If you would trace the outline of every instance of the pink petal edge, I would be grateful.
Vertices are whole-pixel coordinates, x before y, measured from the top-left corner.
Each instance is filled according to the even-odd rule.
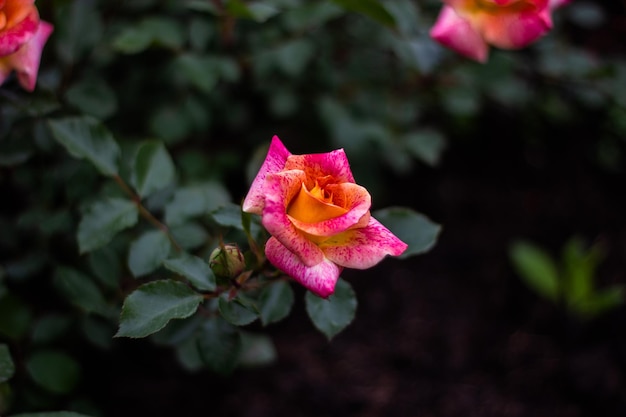
[[[350,230],[344,233],[341,240],[333,243],[333,237],[320,245],[326,257],[341,266],[356,269],[366,269],[378,264],[386,255],[399,256],[407,249],[408,245],[395,236],[394,234],[377,220],[371,217],[368,225],[363,228]]]
[[[339,149],[326,153],[309,154],[299,155],[293,155],[288,158],[284,169],[299,169],[305,171],[309,179],[331,175],[336,183],[355,183],[348,159],[343,149]]]
[[[10,28],[6,28],[0,32],[0,58],[11,54],[17,51],[23,45],[34,37],[38,29],[40,21],[38,10],[33,6],[24,6],[27,7],[33,7],[22,20]]]
[[[272,236],[266,243],[265,251],[267,258],[274,266],[283,271],[310,291],[319,296],[325,298],[329,297],[334,291],[336,283],[342,270],[342,268],[329,260],[325,259],[321,262],[313,266],[308,266],[303,264],[298,256],[291,252],[276,239]]]
[[[435,24],[430,31],[430,36],[435,40],[443,45],[452,49],[464,56],[482,63],[486,62],[488,55],[488,46],[479,32],[472,26],[470,22],[458,15],[452,7],[444,5]]]
[[[40,21],[39,27],[34,37],[14,54],[21,58],[20,67],[16,66],[18,80],[25,90],[30,91],[34,90],[36,83],[43,49],[49,37],[52,33],[54,28],[52,24],[44,21]]]
[[[263,191],[265,195],[265,205],[262,215],[262,223],[266,230],[292,252],[298,256],[302,263],[308,266],[313,266],[323,261],[324,255],[319,247],[296,229],[289,219],[285,209],[287,204],[300,189],[305,177],[304,172],[299,170],[291,170],[267,175]]]
[[[243,211],[246,212],[261,215],[264,205],[265,200],[264,187],[265,180],[268,174],[279,172],[284,169],[287,158],[291,155],[280,139],[275,135],[272,139],[267,155],[256,176],[252,183],[247,195],[244,200],[242,207]]]
[[[551,16],[547,7],[539,13],[526,13],[494,15],[482,14],[478,20],[486,42],[494,46],[504,49],[516,49],[524,47],[535,41],[549,31],[552,26]]]
[[[13,54],[0,58],[0,84],[2,84],[9,75],[12,70],[16,70],[18,79],[24,89],[31,92],[34,90],[36,84],[42,52],[45,44],[53,31],[53,25],[45,21],[41,21],[34,36]]]

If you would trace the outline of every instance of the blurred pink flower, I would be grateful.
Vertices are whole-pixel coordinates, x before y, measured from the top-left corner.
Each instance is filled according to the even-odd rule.
[[[278,137],[274,136],[267,155],[243,203],[243,211],[261,215],[263,225],[271,235],[264,249],[268,260],[318,296],[327,297],[334,292],[335,285],[343,268],[365,269],[374,266],[387,255],[399,256],[408,246],[370,215],[371,197],[365,188],[355,183],[346,155],[342,149],[320,154],[293,155],[287,150]]]
[[[565,4],[570,0],[443,0],[445,3],[435,24],[431,29],[430,34],[433,39],[467,57],[483,63],[487,60],[489,45],[505,49],[516,49],[524,47],[535,41],[549,31],[552,27],[552,21],[551,14],[552,10]]]
[[[28,91],[34,90],[38,72],[42,50],[53,29],[52,25],[39,19],[39,15],[33,0],[0,0],[0,84],[2,84],[14,69],[17,73],[19,82]]]

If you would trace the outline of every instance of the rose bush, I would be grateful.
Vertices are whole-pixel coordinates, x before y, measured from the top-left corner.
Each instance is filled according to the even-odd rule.
[[[38,72],[42,50],[53,29],[53,25],[39,19],[39,14],[33,0],[0,0],[0,84],[4,83],[13,70],[17,72],[18,79],[23,88],[29,91],[34,90]]]
[[[524,47],[533,42],[546,33],[553,27],[551,15],[552,10],[568,2],[570,0],[444,0],[445,4],[435,24],[429,33],[433,39],[467,57],[482,62],[487,61],[489,45],[505,49],[515,49]]]
[[[272,140],[267,156],[252,184],[243,204],[243,211],[261,215],[263,225],[271,235],[265,246],[266,258],[275,266],[285,272],[312,292],[322,297],[327,297],[333,293],[336,283],[343,268],[365,269],[374,266],[387,255],[399,256],[408,246],[370,215],[371,197],[365,188],[356,184],[345,153],[342,149],[319,154],[292,155],[276,135]]]

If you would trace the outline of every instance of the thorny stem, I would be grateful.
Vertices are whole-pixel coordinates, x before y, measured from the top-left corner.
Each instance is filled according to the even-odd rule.
[[[141,202],[141,198],[129,187],[119,175],[115,175],[113,178],[123,191],[129,195],[137,207],[141,216],[150,223],[167,235],[168,238],[177,252],[182,252],[182,248],[174,238],[168,227],[156,218],[150,211],[145,208]]]

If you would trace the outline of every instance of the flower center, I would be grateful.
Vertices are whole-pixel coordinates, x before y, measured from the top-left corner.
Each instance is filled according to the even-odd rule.
[[[300,221],[308,223],[314,223],[319,222],[337,217],[349,211],[343,207],[334,204],[333,199],[333,193],[326,189],[325,185],[329,182],[329,178],[323,177],[317,179],[313,188],[309,190],[304,183],[299,192],[289,205],[287,210],[287,214]]]
[[[534,9],[541,3],[546,3],[543,1],[536,1],[536,2],[525,0],[476,0],[475,8],[489,13],[493,13],[497,14],[505,11],[513,12],[517,12]]]
[[[5,14],[1,9],[0,11],[0,30],[4,29],[5,25],[6,27],[7,19]],[[0,7],[2,6],[0,1]]]

